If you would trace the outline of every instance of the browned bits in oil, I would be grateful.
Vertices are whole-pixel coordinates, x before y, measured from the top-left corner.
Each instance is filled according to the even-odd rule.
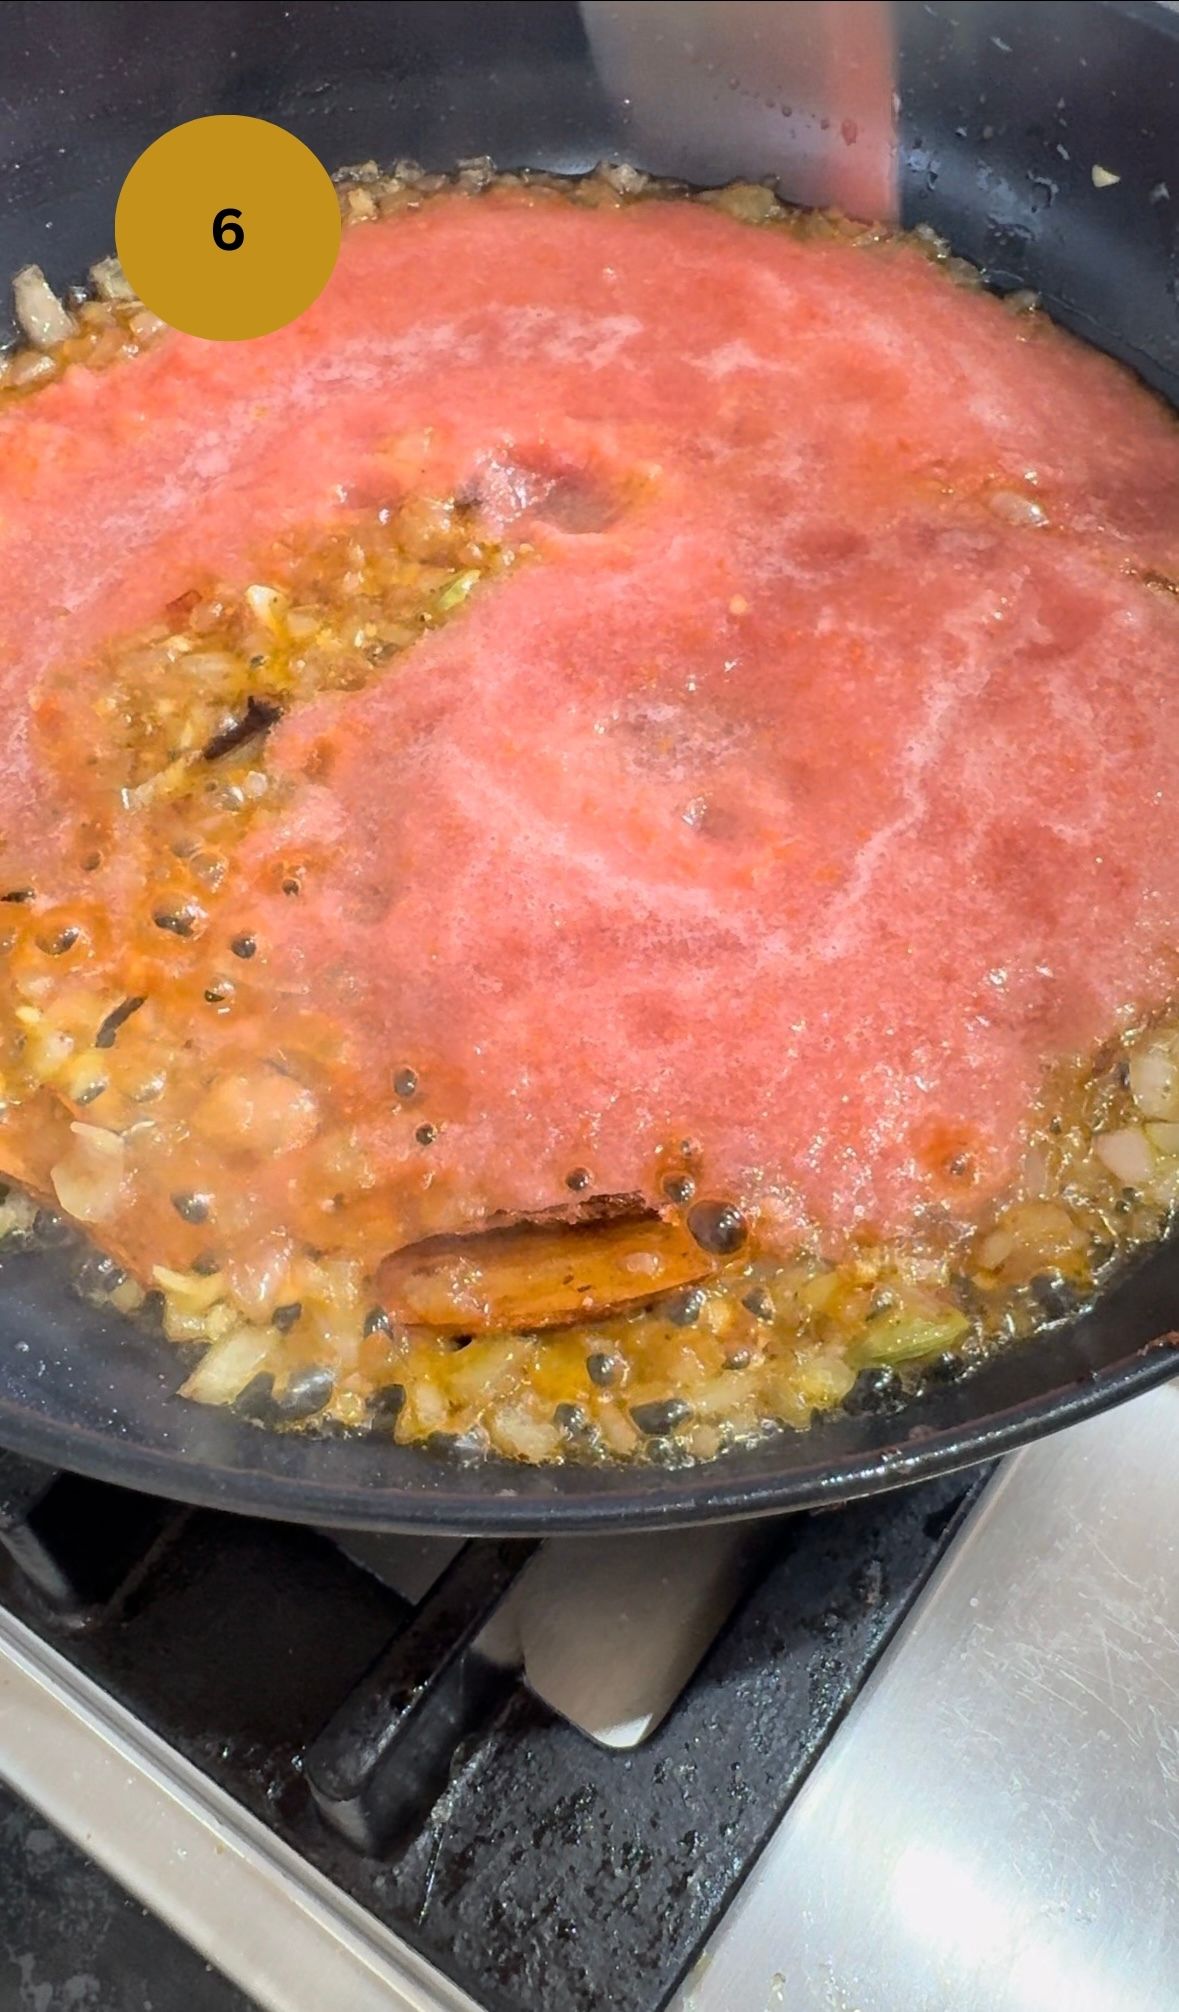
[[[145,1004],[145,995],[136,995],[125,1000],[108,1014],[97,1031],[93,1044],[96,1049],[108,1049],[114,1046],[118,1032],[125,1022]]]
[[[216,761],[240,749],[247,743],[258,738],[277,722],[281,715],[281,708],[272,702],[259,699],[251,695],[239,716],[227,722],[206,744],[203,750],[204,760]]]

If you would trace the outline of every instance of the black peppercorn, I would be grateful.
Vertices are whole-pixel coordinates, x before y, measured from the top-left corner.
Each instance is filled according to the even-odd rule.
[[[748,1233],[746,1221],[740,1210],[730,1203],[712,1200],[700,1200],[688,1210],[687,1223],[689,1231],[700,1246],[713,1255],[728,1256],[740,1249],[746,1240]]]
[[[189,1192],[181,1192],[172,1194],[171,1200],[173,1207],[183,1220],[191,1224],[201,1224],[207,1221],[210,1213],[210,1199],[206,1196]]]
[[[631,1407],[631,1416],[635,1424],[644,1435],[650,1437],[666,1436],[692,1417],[692,1406],[682,1399],[672,1398],[667,1400],[644,1403]]]

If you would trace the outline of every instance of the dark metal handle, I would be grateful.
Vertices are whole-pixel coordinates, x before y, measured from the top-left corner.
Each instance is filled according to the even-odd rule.
[[[383,1654],[304,1756],[304,1774],[323,1817],[351,1844],[373,1856],[389,1849],[398,1836],[420,1821],[445,1787],[462,1742],[487,1720],[518,1678],[515,1668],[495,1660],[475,1646],[536,1547],[532,1543],[506,1542],[465,1546],[406,1627]]]

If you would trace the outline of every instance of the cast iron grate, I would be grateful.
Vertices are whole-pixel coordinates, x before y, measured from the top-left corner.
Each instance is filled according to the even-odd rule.
[[[694,1959],[987,1476],[953,1477],[826,1514],[785,1519],[771,1536],[767,1565],[702,1662],[669,1716],[641,1748],[617,1752],[591,1742],[477,1650],[479,1632],[528,1559],[531,1545],[469,1543],[416,1609],[345,1558],[329,1539],[307,1529],[151,1505],[122,1491],[7,1465],[0,1463],[0,1591],[11,1607],[492,2012],[660,2012]],[[97,1600],[93,1531],[118,1532],[118,1557]]]

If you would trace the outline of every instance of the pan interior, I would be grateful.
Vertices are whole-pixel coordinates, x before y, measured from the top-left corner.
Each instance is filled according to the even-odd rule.
[[[1179,1288],[1174,1247],[1160,1246],[1090,1313],[887,1416],[839,1416],[697,1469],[577,1467],[530,1471],[492,1461],[468,1469],[380,1441],[268,1433],[227,1414],[175,1401],[185,1366],[172,1349],[75,1299],[51,1253],[11,1253],[0,1266],[0,1441],[29,1454],[154,1490],[258,1513],[360,1525],[490,1530],[670,1523],[831,1502],[991,1454],[1171,1374]],[[0,264],[10,271],[37,255],[58,287],[76,280],[109,246],[115,192],[136,154],[166,126],[207,111],[251,112],[287,123],[328,161],[413,155],[436,167],[477,154],[569,172],[608,156],[663,170],[598,77],[575,6],[312,8],[287,16],[262,5],[201,12],[201,64],[193,69],[174,23],[194,7],[99,10],[51,4],[36,11],[9,9],[0,27],[0,51],[13,95],[14,161],[0,200]],[[931,223],[1003,287],[1037,286],[1059,319],[1133,365],[1174,399],[1179,385],[1166,225],[1169,107],[1179,69],[1179,20],[1139,7],[1025,9],[985,6],[900,9],[903,221]],[[55,144],[63,123],[87,135],[86,186]],[[1116,181],[1095,181],[1093,166],[1108,166]]]

